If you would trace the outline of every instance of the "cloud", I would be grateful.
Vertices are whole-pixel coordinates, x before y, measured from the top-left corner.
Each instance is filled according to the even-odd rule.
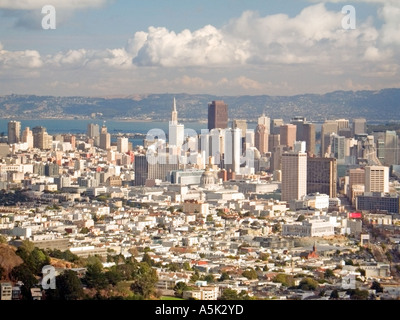
[[[243,63],[245,59],[244,48],[227,40],[222,31],[210,25],[206,26],[193,32],[187,29],[177,34],[162,27],[157,28],[153,27],[149,28],[147,33],[140,32],[135,35],[133,43],[129,45],[137,51],[137,55],[133,58],[133,63],[142,66],[164,66],[164,67],[189,66],[223,65],[227,63]]]
[[[353,30],[344,30],[341,23],[344,15],[341,11],[328,10],[324,3],[307,6],[295,16],[280,14],[262,16],[254,11],[246,11],[219,28],[210,25],[194,30],[183,30],[178,32],[162,27],[151,26],[145,31],[137,31],[122,48],[89,49],[85,48],[67,50],[44,56],[37,51],[31,50],[11,52],[0,45],[0,70],[2,77],[13,76],[12,71],[17,70],[18,78],[23,76],[23,70],[32,77],[40,76],[40,71],[45,71],[50,88],[62,88],[64,83],[75,84],[63,87],[72,91],[78,81],[82,88],[109,94],[136,90],[150,92],[173,91],[227,93],[297,93],[306,91],[330,88],[340,89],[386,85],[398,83],[400,64],[398,58],[400,54],[400,4],[378,1],[379,7],[378,17],[384,21],[379,29],[374,23],[373,19],[357,20],[357,28]],[[107,1],[83,1],[81,5],[102,5]],[[41,1],[26,1],[26,8],[34,4],[39,5]],[[23,1],[15,1],[21,5]]]
[[[43,66],[43,62],[39,52],[34,50],[16,51],[10,51],[4,50],[0,43],[0,67],[7,69],[34,69],[39,68]]]

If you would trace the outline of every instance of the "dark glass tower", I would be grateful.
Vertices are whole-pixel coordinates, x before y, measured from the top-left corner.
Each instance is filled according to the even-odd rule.
[[[211,103],[209,103],[208,108],[208,130],[211,130],[215,128],[226,129],[228,126],[228,105],[226,104],[222,101],[214,101]]]

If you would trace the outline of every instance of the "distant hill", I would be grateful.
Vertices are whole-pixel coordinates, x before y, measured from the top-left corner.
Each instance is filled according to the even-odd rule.
[[[288,120],[295,116],[304,116],[311,121],[324,121],[325,119],[366,117],[366,120],[379,122],[392,120],[396,121],[400,120],[400,89],[384,89],[377,91],[337,91],[321,95],[315,94],[307,94],[292,96],[270,96],[266,95],[254,96],[217,96],[201,94],[158,94],[100,97],[63,97],[24,95],[14,95],[0,96],[0,118],[19,119],[42,119],[57,118],[61,119],[76,118],[82,119],[94,117],[98,119],[126,119],[164,121],[170,117],[173,96],[177,101],[179,119],[186,121],[192,121],[207,120],[207,104],[214,100],[224,100],[229,106],[229,119],[241,119],[254,120],[264,112],[272,118],[281,118]]]

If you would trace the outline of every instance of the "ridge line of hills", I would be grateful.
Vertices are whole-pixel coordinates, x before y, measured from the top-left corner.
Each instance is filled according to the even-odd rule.
[[[181,121],[192,121],[207,120],[207,104],[214,100],[223,100],[229,105],[229,119],[246,119],[253,122],[263,113],[272,118],[283,118],[286,122],[295,116],[304,116],[310,121],[319,122],[329,119],[346,118],[350,119],[363,117],[370,121],[383,122],[400,120],[400,88],[393,88],[374,91],[336,91],[324,94],[305,94],[290,96],[251,95],[235,96],[218,96],[206,94],[168,94],[148,94],[119,96],[91,97],[76,96],[66,97],[27,95],[12,94],[0,96],[0,118],[7,119],[92,119],[122,119],[164,121],[170,117],[173,97],[177,102],[178,116]]]

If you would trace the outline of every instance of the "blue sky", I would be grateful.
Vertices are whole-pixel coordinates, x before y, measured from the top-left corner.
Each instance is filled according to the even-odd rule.
[[[319,1],[217,0],[149,0],[145,1],[107,0],[0,0],[0,94],[23,93],[46,95],[129,95],[154,92],[171,92],[208,93],[222,95],[251,94],[289,95],[309,92],[322,93],[337,90],[379,89],[389,87],[400,87],[400,1],[392,0]],[[57,30],[43,30],[41,26],[41,7],[50,3],[56,8]],[[341,12],[343,5],[353,5],[356,10],[357,26],[356,30],[342,30],[341,21],[344,16]]]

